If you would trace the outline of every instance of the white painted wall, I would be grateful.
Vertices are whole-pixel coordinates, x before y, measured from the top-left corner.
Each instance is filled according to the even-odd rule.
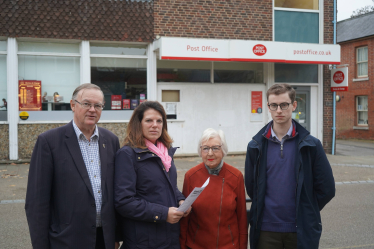
[[[168,121],[168,129],[169,133],[174,140],[173,146],[181,147],[177,150],[177,154],[184,154],[197,153],[197,143],[203,131],[207,128],[222,129],[225,133],[229,152],[245,152],[248,143],[252,138],[266,123],[268,119],[268,115],[266,105],[266,90],[265,84],[222,84],[200,83],[158,83],[157,92],[157,100],[165,106],[161,96],[162,90],[180,90],[180,101],[177,105],[177,121]],[[251,91],[263,91],[263,107],[264,113],[261,121],[254,122],[250,120],[251,108]]]

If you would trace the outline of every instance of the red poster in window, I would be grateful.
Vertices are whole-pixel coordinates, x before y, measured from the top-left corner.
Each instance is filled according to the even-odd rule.
[[[262,91],[252,91],[251,100],[251,113],[262,113]]]
[[[123,109],[130,109],[130,99],[123,99]]]
[[[41,92],[41,81],[27,80],[19,80],[19,111],[41,111],[42,109]]]
[[[122,108],[122,95],[111,95],[111,109],[114,110],[121,110]]]

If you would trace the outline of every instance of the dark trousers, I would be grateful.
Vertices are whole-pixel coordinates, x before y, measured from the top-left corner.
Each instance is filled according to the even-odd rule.
[[[96,230],[96,242],[95,249],[105,249],[105,244],[104,240],[103,231],[102,227],[97,227]]]
[[[261,231],[258,245],[258,249],[297,249],[297,234],[295,233],[285,233],[275,232]]]

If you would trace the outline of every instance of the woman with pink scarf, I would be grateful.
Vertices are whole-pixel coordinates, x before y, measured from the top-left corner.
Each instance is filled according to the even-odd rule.
[[[134,111],[127,128],[125,144],[117,153],[115,161],[114,190],[115,207],[120,216],[119,223],[123,243],[122,247],[127,249],[136,248],[176,248],[180,249],[179,240],[179,221],[183,216],[187,216],[190,210],[185,213],[177,211],[177,207],[182,204],[185,198],[177,187],[177,172],[172,158],[177,148],[171,147],[172,140],[167,131],[166,114],[161,104],[156,101],[146,101],[139,105]]]

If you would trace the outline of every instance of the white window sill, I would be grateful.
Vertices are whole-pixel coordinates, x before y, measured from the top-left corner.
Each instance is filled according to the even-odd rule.
[[[364,77],[366,78],[357,78],[355,79],[354,77],[353,82],[363,81],[365,81],[369,80],[369,77]]]
[[[353,126],[353,129],[356,130],[369,130],[369,127],[367,126]]]

